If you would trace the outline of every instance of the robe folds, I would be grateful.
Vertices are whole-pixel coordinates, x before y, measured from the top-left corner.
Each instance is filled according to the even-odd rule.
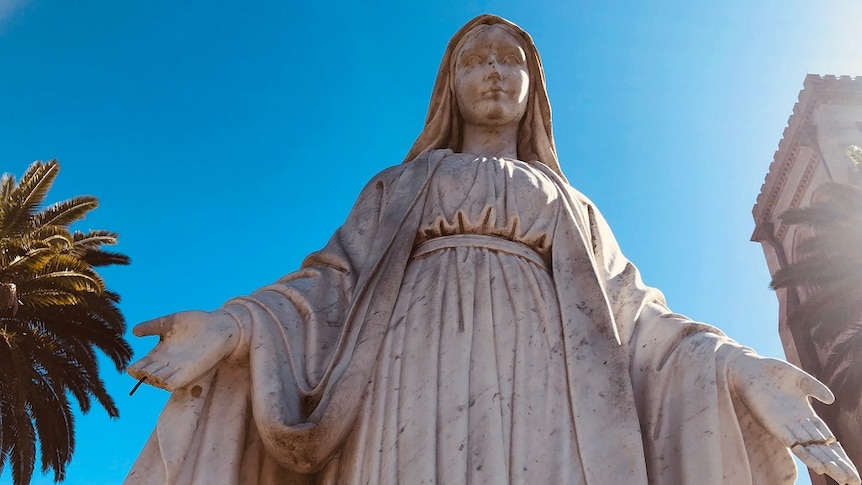
[[[544,393],[540,387],[533,398],[553,401],[553,410],[571,436],[551,439],[522,430],[524,423],[547,423],[522,411],[542,403],[531,402],[529,378],[519,377],[532,357],[515,358],[509,371],[503,366],[494,371],[516,384],[502,384],[493,395],[495,410],[503,409],[502,433],[497,424],[465,446],[443,446],[451,433],[464,442],[454,424],[440,421],[441,407],[463,397],[471,409],[479,391],[470,387],[462,395],[434,388],[437,397],[399,397],[428,410],[403,417],[389,397],[401,388],[391,375],[423,377],[423,364],[443,374],[442,362],[404,361],[415,354],[431,354],[413,344],[413,351],[402,353],[396,347],[411,337],[398,336],[397,315],[411,316],[410,308],[399,308],[404,282],[422,279],[411,272],[430,195],[439,167],[456,155],[449,150],[435,150],[380,173],[365,187],[347,219],[323,249],[306,257],[301,269],[248,296],[229,301],[224,307],[243,327],[242,343],[233,356],[190,385],[173,393],[153,433],[126,480],[127,484],[215,484],[518,483],[552,475],[554,482],[580,484],[792,484],[796,473],[788,450],[757,423],[730,389],[728,366],[743,348],[712,327],[669,312],[659,291],[644,285],[636,268],[623,256],[604,219],[588,200],[540,162],[518,164],[557,193],[555,224],[543,246],[546,269],[518,259],[527,269],[527,278],[553,293],[549,320],[531,331],[557,334],[552,355],[534,354],[558,367],[539,374],[557,390]],[[524,349],[529,335],[495,336],[497,347],[481,350],[483,332],[493,332],[496,319],[484,328],[478,319],[465,352],[475,359],[505,351],[508,345]],[[486,423],[464,405],[445,415],[466,422],[463,433],[476,435]],[[490,457],[485,468],[464,457],[471,449],[501,454],[496,467]],[[528,471],[524,455],[547,468],[557,463],[569,472],[558,475]],[[410,435],[417,419],[421,428],[434,432],[427,443]],[[479,370],[473,382],[473,361],[466,360],[474,388],[487,372]],[[407,433],[399,450],[385,447],[398,441],[397,433]],[[430,454],[430,466],[410,468]],[[427,283],[422,291],[436,292],[435,284]],[[453,474],[448,464],[468,470]]]

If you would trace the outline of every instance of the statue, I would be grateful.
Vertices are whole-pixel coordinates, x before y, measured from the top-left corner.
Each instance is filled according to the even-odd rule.
[[[349,216],[323,249],[308,256],[298,271],[212,312],[180,312],[137,325],[136,336],[159,335],[157,347],[130,368],[131,376],[173,392],[153,434],[127,478],[126,484],[406,484],[410,483],[723,484],[793,484],[796,472],[788,448],[810,467],[843,483],[860,485],[858,472],[808,402],[809,396],[828,403],[834,398],[825,386],[791,364],[758,356],[714,328],[669,311],[660,292],[643,284],[637,269],[623,256],[603,217],[588,199],[569,186],[557,162],[541,59],[528,33],[497,16],[483,15],[468,22],[449,42],[437,77],[425,126],[403,163],[380,172],[363,190]]]

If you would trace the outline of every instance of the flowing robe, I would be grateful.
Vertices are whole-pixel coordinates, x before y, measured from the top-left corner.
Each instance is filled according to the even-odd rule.
[[[542,318],[529,318],[513,305],[504,317],[483,318],[481,303],[464,314],[464,291],[444,301],[458,300],[456,307],[417,307],[423,292],[435,294],[460,285],[457,278],[429,284],[421,279],[436,268],[460,268],[474,276],[491,251],[454,248],[418,258],[413,255],[425,238],[445,236],[452,219],[429,225],[427,209],[434,204],[440,168],[458,156],[441,149],[380,173],[366,186],[348,218],[323,250],[308,256],[301,269],[245,298],[233,299],[224,307],[244,327],[240,356],[222,364],[186,388],[175,391],[126,483],[246,483],[519,483],[530,481],[582,484],[621,483],[791,484],[796,474],[788,451],[756,423],[730,391],[726,367],[741,348],[714,328],[669,312],[657,290],[644,286],[636,269],[621,253],[606,223],[589,201],[539,162],[494,161],[532,177],[544,195],[553,195],[552,224],[534,231],[517,229],[509,236],[534,248],[547,269],[517,256],[500,256],[500,267],[523,267],[527,284],[551,295],[531,300]],[[426,315],[431,329],[426,336],[404,336],[423,327],[413,317]],[[521,354],[499,367],[487,363],[510,350]],[[494,309],[509,298],[493,292],[484,306]],[[445,344],[465,341],[460,351],[443,352]],[[530,336],[543,331],[544,344],[530,346]],[[487,346],[488,332],[508,333]],[[446,384],[469,382],[460,392],[446,388]],[[482,270],[483,274],[506,276],[508,270]],[[507,223],[490,231],[513,229]],[[406,297],[405,286],[419,290]],[[455,312],[458,322],[444,321]]]

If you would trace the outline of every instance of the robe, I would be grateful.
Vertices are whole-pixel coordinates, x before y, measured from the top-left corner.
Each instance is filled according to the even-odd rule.
[[[435,393],[437,397],[407,396],[410,412],[391,419],[390,396],[399,391],[403,374],[413,372],[410,384],[430,375],[422,366],[441,368],[451,354],[416,359],[417,341],[396,337],[410,305],[399,307],[406,283],[422,281],[410,269],[427,256],[416,252],[442,235],[453,220],[444,218],[439,234],[428,234],[428,213],[442,172],[457,154],[439,149],[378,174],[365,187],[347,219],[323,249],[307,257],[300,270],[224,307],[244,329],[238,356],[223,363],[192,384],[173,393],[153,433],[125,482],[131,484],[472,483],[521,483],[538,477],[527,461],[547,467],[559,462],[561,483],[724,484],[792,484],[796,473],[788,450],[757,423],[731,391],[727,368],[742,348],[714,328],[669,312],[659,291],[644,285],[636,268],[622,254],[607,225],[592,203],[540,162],[489,161],[514,170],[554,195],[554,226],[544,231],[548,239],[531,242],[528,231],[501,247],[470,258],[517,251],[511,244],[526,244],[539,256],[505,256],[531,269],[538,286],[553,294],[552,305],[531,332],[553,332],[551,343],[497,373],[520,376],[534,357],[546,367],[536,374],[553,382],[555,392],[538,390],[539,404],[549,400],[555,409],[539,408],[537,418],[530,417],[530,380],[500,386],[511,408],[498,404],[472,415],[472,400],[483,396],[470,386],[460,394]],[[475,353],[483,340],[475,332],[492,332],[499,321],[471,317],[458,320],[450,337],[435,336],[430,342],[456,341],[466,319],[473,337],[466,350]],[[527,422],[546,427],[548,412],[561,417],[562,427],[532,434]],[[527,347],[523,331],[487,353]],[[548,454],[566,448],[559,457],[534,452],[549,443]],[[492,371],[483,370],[469,378],[472,385]],[[549,444],[550,432],[570,434]],[[468,358],[463,375],[474,375]],[[405,342],[414,353],[396,350]],[[489,416],[501,423],[494,425],[481,421]],[[398,447],[398,433],[409,433]],[[437,248],[428,257],[443,258]],[[429,387],[412,386],[417,393]]]

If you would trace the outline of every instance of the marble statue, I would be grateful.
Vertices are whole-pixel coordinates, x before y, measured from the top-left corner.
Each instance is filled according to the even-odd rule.
[[[859,475],[825,424],[813,413],[808,396],[828,403],[834,398],[825,386],[789,363],[759,356],[712,327],[669,311],[660,292],[643,284],[637,269],[624,257],[604,219],[591,202],[568,184],[556,157],[542,63],[529,34],[497,16],[483,15],[468,22],[451,40],[442,59],[424,128],[403,163],[382,171],[367,184],[347,218],[323,249],[308,256],[298,271],[212,312],[184,311],[137,325],[135,335],[161,337],[154,349],[129,369],[131,375],[172,393],[152,435],[127,478],[126,484],[727,484],[793,484],[796,473],[790,450],[816,472],[829,474],[840,483],[860,485]]]

